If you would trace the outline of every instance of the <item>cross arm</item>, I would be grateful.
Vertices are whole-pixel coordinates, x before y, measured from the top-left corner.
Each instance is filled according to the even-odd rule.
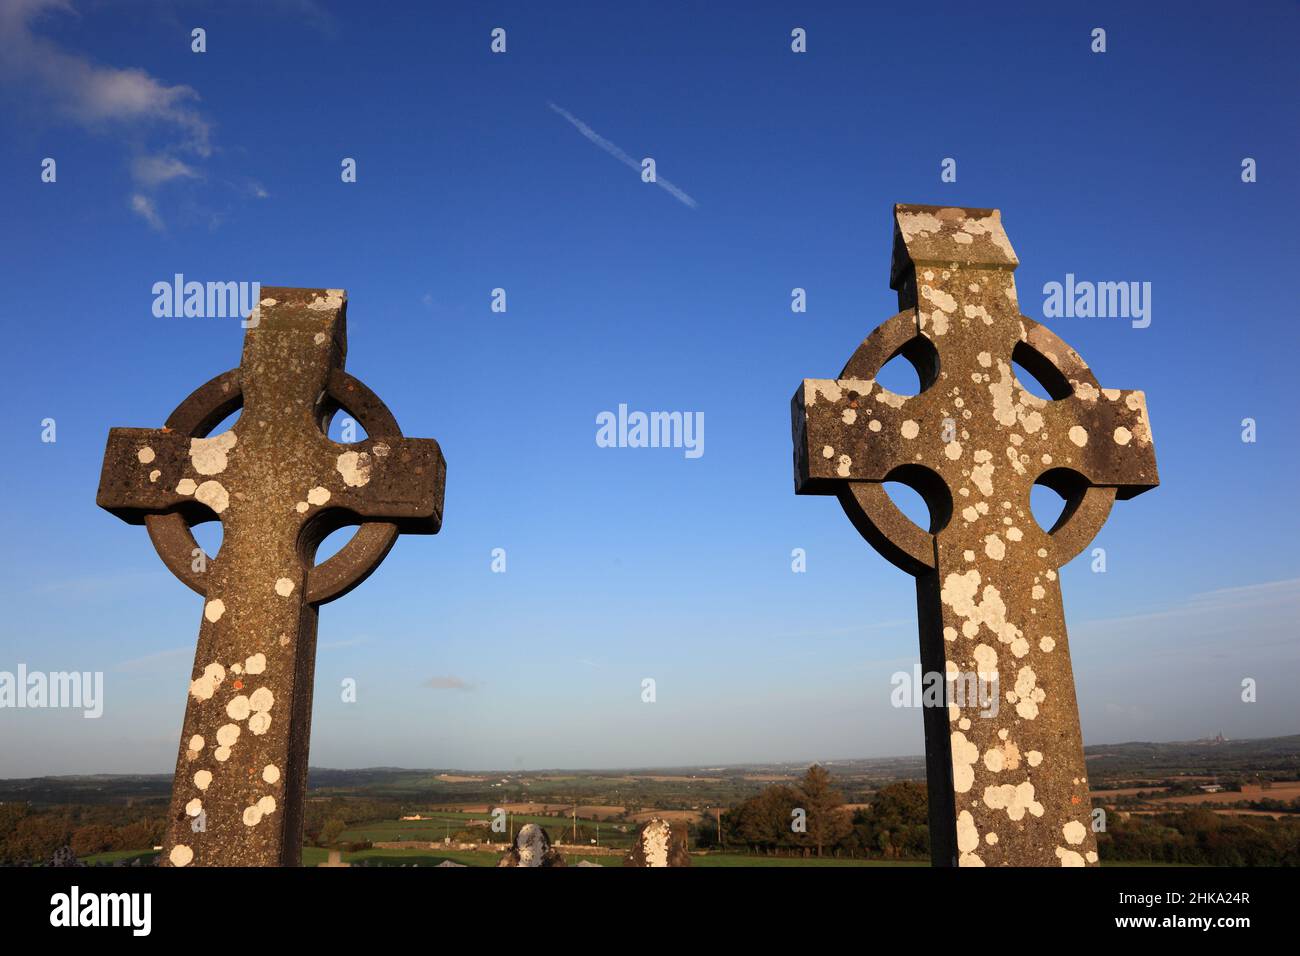
[[[1047,432],[1052,435],[1056,459],[1082,474],[1090,485],[1116,488],[1117,499],[1129,499],[1159,485],[1154,448],[1144,392],[1138,390],[1102,389],[1083,382],[1072,382],[1073,395],[1065,400],[1050,403],[1045,411],[1048,422]]]
[[[179,481],[190,461],[191,438],[171,429],[113,428],[109,432],[96,504],[130,524],[142,524],[147,515],[194,507],[194,488],[187,494],[177,490]]]
[[[896,466],[906,464],[920,447],[908,439],[904,426],[916,426],[915,439],[921,430],[908,406],[918,398],[899,395],[877,385],[873,379],[804,380],[792,401],[795,459],[795,485],[797,494],[837,494],[844,481],[883,481]]]
[[[361,519],[392,522],[404,533],[436,534],[441,526],[446,467],[439,445],[436,440],[398,437],[383,437],[355,446],[332,444],[323,454],[328,475],[329,505],[349,511]]]

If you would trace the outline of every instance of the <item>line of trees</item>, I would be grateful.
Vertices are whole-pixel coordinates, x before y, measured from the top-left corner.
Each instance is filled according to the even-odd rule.
[[[878,790],[867,807],[847,808],[827,769],[814,764],[796,785],[775,784],[722,814],[720,841],[716,821],[704,820],[694,829],[693,846],[770,855],[874,857],[885,859],[927,859],[929,839],[925,785],[914,781],[895,782]]]

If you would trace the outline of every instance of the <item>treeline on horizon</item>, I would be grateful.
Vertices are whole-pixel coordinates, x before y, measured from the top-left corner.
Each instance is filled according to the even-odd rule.
[[[842,794],[833,787],[828,772],[814,764],[797,785],[773,785],[721,815],[721,832],[707,820],[694,828],[692,846],[763,855],[792,855],[923,861],[929,859],[928,801],[925,783],[914,781],[890,783],[874,793],[866,807],[845,808]],[[1300,799],[1285,804],[1275,800],[1284,817],[1222,815],[1202,806],[1145,815],[1107,812],[1105,829],[1097,834],[1099,855],[1103,862],[1231,866],[1300,866]],[[796,831],[790,823],[800,808],[807,814],[803,832]]]
[[[862,806],[848,807],[827,770],[814,764],[796,784],[773,784],[721,814],[721,821],[711,815],[690,826],[691,849],[769,856],[806,856],[903,861],[929,859],[928,802],[924,782],[898,781],[875,790]],[[1102,862],[1234,866],[1300,866],[1300,799],[1276,808],[1287,813],[1281,818],[1222,815],[1203,807],[1143,815],[1108,811],[1106,830],[1097,834]],[[150,800],[127,805],[65,804],[38,808],[27,802],[0,802],[0,865],[45,863],[61,848],[69,845],[79,858],[110,851],[147,851],[164,840],[167,802]],[[410,810],[406,800],[330,797],[307,800],[304,843],[336,847],[344,829],[369,822],[396,819]]]

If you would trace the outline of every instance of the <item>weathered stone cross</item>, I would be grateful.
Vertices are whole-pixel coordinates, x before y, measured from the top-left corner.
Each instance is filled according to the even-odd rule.
[[[446,463],[434,440],[404,438],[388,409],[367,387],[344,371],[346,294],[340,289],[263,288],[254,326],[247,331],[241,366],[210,380],[181,403],[162,429],[115,428],[110,431],[97,502],[130,524],[144,523],[164,564],[205,599],[177,764],[163,859],[173,865],[296,865],[300,859],[310,726],[318,607],[355,587],[378,566],[401,533],[433,534],[440,528]],[[346,446],[329,440],[324,429],[341,408],[365,428],[368,440]],[[214,517],[223,523],[223,542],[215,559],[205,559],[189,528]],[[332,530],[359,523],[354,538],[329,560],[313,567],[316,547]],[[206,438],[211,429],[242,405],[242,413],[232,429]]]
[[[932,854],[934,865],[1087,865],[1098,860],[1057,569],[1083,550],[1103,524],[1113,503],[1157,486],[1157,470],[1143,392],[1101,388],[1083,359],[1045,327],[1020,314],[1012,273],[1018,263],[996,210],[897,205],[891,280],[902,311],[876,329],[858,348],[837,380],[805,380],[792,402],[797,494],[835,494],[858,531],[890,561],[916,576],[922,669],[945,676],[947,706],[924,710]],[[885,363],[900,353],[916,367],[923,390],[910,398],[881,388],[873,379]],[[888,498],[882,481],[905,482],[923,496],[932,514],[928,532],[913,524]],[[1055,489],[1067,504],[1051,533],[1040,530],[1031,514],[1030,491],[1035,482]],[[1023,388],[1013,374],[1013,359],[1039,379],[1053,400],[1041,399]],[[995,689],[992,703],[957,691],[975,686],[976,675]]]

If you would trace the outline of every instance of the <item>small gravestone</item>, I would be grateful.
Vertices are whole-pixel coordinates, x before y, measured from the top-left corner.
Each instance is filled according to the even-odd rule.
[[[349,867],[353,864],[342,861],[340,850],[328,850],[327,861],[318,865],[320,867],[336,868],[343,867]]]
[[[837,379],[805,380],[792,401],[796,493],[835,495],[858,531],[889,560],[916,577],[922,668],[949,686],[943,703],[924,708],[932,858],[935,865],[1091,866],[1098,860],[1058,570],[1089,544],[1117,502],[1157,486],[1157,469],[1144,394],[1102,387],[1078,353],[1048,329],[1020,312],[1013,275],[1018,262],[997,210],[898,205],[896,209],[891,285],[902,309],[861,343]],[[914,397],[893,393],[874,381],[882,365],[900,354],[916,367],[922,388]],[[930,506],[930,528],[920,528],[894,506],[882,485],[889,480],[910,485]],[[1050,532],[1036,525],[1029,496],[1037,483],[1065,497],[1066,508]],[[1038,379],[1051,398],[1034,395],[1016,378],[1013,361]],[[965,689],[989,684],[993,695],[954,694],[959,679]]]
[[[391,413],[371,390],[344,371],[346,295],[339,289],[264,288],[246,334],[241,365],[195,390],[159,428],[113,428],[109,434],[97,504],[131,524],[144,524],[165,566],[205,599],[178,755],[162,865],[296,865],[300,862],[319,605],[346,594],[377,568],[401,533],[436,534],[441,523],[445,463],[436,441],[403,437]],[[343,445],[330,440],[325,427],[340,408],[367,432],[366,440]],[[216,557],[204,556],[189,528],[210,519],[222,521],[223,541]],[[353,539],[331,558],[314,565],[315,548],[335,529],[359,523]],[[241,407],[239,421],[219,435],[208,432]]]
[[[69,846],[63,846],[54,851],[48,864],[51,867],[81,867],[86,865],[79,860],[74,850]]]
[[[624,865],[631,867],[679,867],[690,866],[690,858],[686,843],[686,824],[655,817],[643,824],[636,833],[631,850],[624,859]]]
[[[562,867],[566,864],[559,851],[552,846],[549,836],[541,826],[529,823],[523,826],[515,835],[511,848],[504,853],[497,865],[501,867]]]

